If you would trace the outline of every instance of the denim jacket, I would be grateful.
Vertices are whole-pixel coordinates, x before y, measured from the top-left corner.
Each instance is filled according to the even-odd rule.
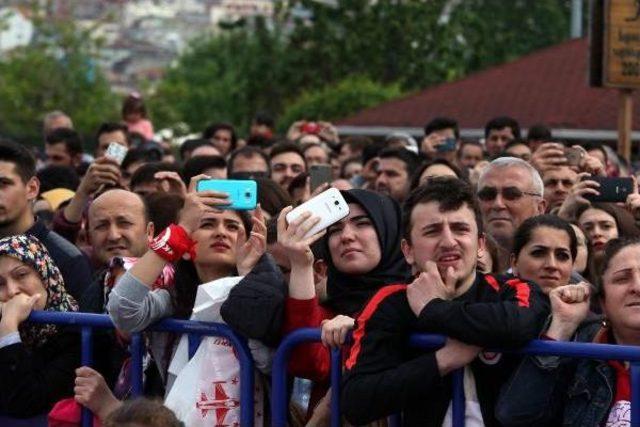
[[[606,361],[600,360],[563,358],[552,356],[526,356],[508,382],[503,386],[496,409],[496,417],[503,426],[563,426],[598,427],[606,420],[614,397],[616,386],[616,375],[613,368]],[[576,335],[576,340],[582,342],[593,342],[594,336],[599,336],[601,331],[597,323],[591,321],[581,327]]]

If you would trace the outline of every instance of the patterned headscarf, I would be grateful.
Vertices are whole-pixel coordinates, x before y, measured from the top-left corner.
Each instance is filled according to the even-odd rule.
[[[38,274],[47,293],[44,311],[78,311],[77,304],[71,295],[67,293],[61,273],[51,258],[45,246],[36,237],[24,235],[18,235],[0,239],[0,256],[10,256],[32,267]],[[43,345],[49,337],[56,334],[58,330],[55,325],[44,325],[23,323],[20,327],[21,340],[28,346],[32,348]]]

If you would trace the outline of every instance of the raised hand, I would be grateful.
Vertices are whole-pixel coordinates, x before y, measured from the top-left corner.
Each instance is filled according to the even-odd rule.
[[[190,234],[200,226],[201,219],[206,212],[214,211],[229,204],[228,194],[209,190],[199,192],[195,191],[198,181],[210,178],[205,175],[197,175],[191,179],[189,190],[185,198],[184,206],[180,213],[179,225],[183,227],[186,232]]]
[[[407,296],[410,307],[416,316],[419,316],[426,305],[434,299],[440,299],[447,300],[451,299],[455,296],[456,284],[455,272],[453,267],[448,267],[445,273],[444,281],[441,276],[436,264],[430,260],[426,262],[425,269],[407,288]]]
[[[243,276],[249,273],[257,263],[261,256],[265,253],[267,245],[267,229],[263,213],[259,204],[252,215],[252,227],[249,238],[245,239],[243,233],[239,233],[236,245],[237,264],[237,268],[239,275]]]
[[[625,208],[635,217],[636,221],[640,221],[640,195],[638,189],[638,184],[636,176],[632,176],[633,184],[633,190],[631,194],[627,198],[625,204]]]
[[[541,173],[547,170],[567,165],[567,159],[564,153],[564,147],[561,143],[548,142],[540,145],[540,146],[532,155],[530,163]]]
[[[187,192],[187,188],[182,179],[178,173],[173,171],[161,171],[154,174],[154,178],[157,182],[159,190],[167,193],[171,193],[180,195],[186,197]]]
[[[278,218],[277,227],[278,241],[283,247],[292,265],[292,269],[296,265],[302,266],[311,265],[314,259],[310,246],[325,235],[326,229],[320,232],[305,238],[306,233],[321,220],[319,217],[314,216],[309,212],[305,212],[288,225],[286,219],[286,214],[292,210],[290,206],[282,210]]]
[[[121,182],[122,177],[120,168],[116,160],[106,156],[98,158],[90,165],[80,183],[77,190],[78,193],[84,196],[88,196],[105,187],[119,187]]]
[[[561,286],[552,290],[549,294],[549,298],[551,303],[552,321],[547,332],[548,337],[558,340],[569,340],[580,324],[586,317],[589,311],[590,286],[585,281],[578,284]]]
[[[590,175],[589,173],[580,173],[578,176],[578,180],[574,185],[566,198],[560,207],[558,213],[559,217],[573,222],[576,211],[582,206],[587,206],[592,203],[584,196],[591,195],[599,195],[599,190],[600,184],[595,181],[587,179]]]
[[[44,308],[44,301],[41,299],[46,297],[40,294],[36,294],[29,296],[23,293],[18,293],[2,304],[2,309],[0,323],[0,336],[2,336],[18,330],[18,326],[28,318],[32,310],[37,307],[37,303],[41,300],[40,308]]]

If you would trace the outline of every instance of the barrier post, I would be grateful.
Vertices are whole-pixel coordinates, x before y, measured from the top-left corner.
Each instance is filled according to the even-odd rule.
[[[142,332],[131,334],[130,352],[131,356],[130,375],[130,379],[132,386],[132,395],[135,397],[143,395],[143,371],[142,367],[143,363],[144,342]]]
[[[188,355],[189,361],[194,356],[199,347],[202,340],[202,336],[200,334],[194,333],[189,333],[188,336]]]
[[[464,383],[464,367],[453,372],[452,377],[453,388],[452,393],[452,427],[464,427],[465,423],[465,406]]]
[[[81,366],[91,366],[93,361],[93,345],[92,328],[89,326],[81,326]],[[82,427],[89,427],[93,426],[93,414],[89,409],[83,406],[81,413]]]
[[[631,362],[630,368],[631,384],[631,426],[636,427],[640,426],[640,362]]]
[[[342,369],[342,353],[341,348],[331,348],[331,427],[341,427],[340,397]]]

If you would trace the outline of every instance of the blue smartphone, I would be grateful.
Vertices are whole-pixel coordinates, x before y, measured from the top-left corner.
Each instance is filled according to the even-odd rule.
[[[240,180],[209,179],[197,181],[196,191],[209,191],[207,190],[222,192],[228,194],[230,204],[225,206],[221,206],[222,209],[243,210],[252,210],[256,208],[257,202],[257,183],[253,180]]]

